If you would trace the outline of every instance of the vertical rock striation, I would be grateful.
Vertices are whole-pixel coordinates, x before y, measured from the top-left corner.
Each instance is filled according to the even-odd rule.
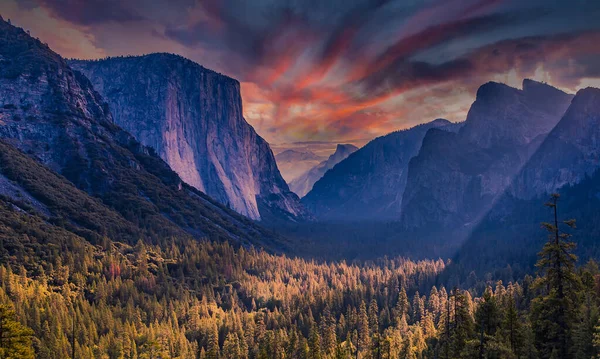
[[[85,74],[91,81],[98,92],[108,101],[116,123],[131,133],[143,144],[153,148],[184,181],[247,217],[257,220],[273,214],[260,213],[259,207],[264,211],[273,211],[290,219],[300,219],[308,217],[297,196],[291,192],[280,174],[270,147],[243,118],[240,85],[238,81],[210,70],[182,57],[168,54],[153,54],[139,57],[112,58],[98,61],[70,61],[71,66]]]

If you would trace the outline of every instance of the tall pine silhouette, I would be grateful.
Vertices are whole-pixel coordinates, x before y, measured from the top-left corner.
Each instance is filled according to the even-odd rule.
[[[572,235],[563,231],[561,227],[575,228],[575,220],[571,219],[559,222],[558,209],[559,194],[552,194],[550,200],[545,205],[552,210],[553,222],[545,222],[541,225],[549,233],[548,240],[539,254],[539,259],[536,265],[540,273],[540,277],[537,282],[537,289],[542,293],[532,301],[531,316],[536,345],[541,358],[549,358],[553,357],[567,359],[572,357],[572,331],[576,317],[577,301],[577,292],[580,286],[580,282],[575,272],[576,256],[572,253],[576,244],[568,240]]]

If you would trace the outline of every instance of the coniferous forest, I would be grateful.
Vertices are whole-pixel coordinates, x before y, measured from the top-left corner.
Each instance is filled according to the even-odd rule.
[[[165,240],[155,246],[138,242],[132,245],[119,244],[106,239],[102,244],[94,245],[13,212],[12,218],[4,215],[1,228],[4,264],[0,268],[0,357],[8,358],[307,358],[595,358],[600,352],[600,270],[596,262],[578,263],[569,230],[576,227],[576,220],[552,218],[541,226],[548,232],[548,241],[540,250],[536,275],[508,283],[471,277],[458,287],[437,281],[447,264],[442,259],[415,261],[393,258],[361,263],[319,262],[271,254],[257,249],[236,248],[226,243]],[[545,205],[553,211],[561,205],[557,194]],[[19,236],[23,244],[17,246],[6,240],[6,235]]]

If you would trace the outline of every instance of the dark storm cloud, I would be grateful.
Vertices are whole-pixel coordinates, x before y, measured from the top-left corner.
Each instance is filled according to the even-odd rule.
[[[60,17],[75,24],[84,25],[90,25],[101,24],[107,22],[125,22],[143,19],[136,11],[136,7],[130,7],[126,1],[112,0],[38,0],[37,3],[47,8]],[[31,4],[32,0],[27,2]]]
[[[304,56],[308,70],[302,72],[301,84],[308,85],[321,80],[340,60],[350,64],[353,80],[364,78],[416,53],[462,39],[486,46],[486,37],[491,33],[489,43],[509,38],[518,38],[522,28],[522,36],[528,36],[527,31],[538,33],[568,32],[570,28],[600,27],[592,22],[590,16],[600,9],[600,2],[584,2],[572,6],[583,6],[589,14],[582,18],[569,20],[560,16],[574,11],[564,1],[464,0],[451,0],[439,2],[387,0],[371,1],[362,0],[334,1],[279,1],[259,0],[252,2],[236,0],[205,0],[197,4],[205,16],[193,22],[167,26],[165,32],[167,37],[189,47],[198,46],[220,51],[229,57],[229,66],[250,71],[258,66],[271,67],[275,73],[273,79],[293,66],[289,64]],[[556,29],[543,19],[557,22]],[[506,37],[498,36],[498,31],[506,31]],[[244,78],[247,73],[235,74]]]

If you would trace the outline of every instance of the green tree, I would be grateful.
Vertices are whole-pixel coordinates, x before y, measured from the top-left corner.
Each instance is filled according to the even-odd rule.
[[[595,289],[596,285],[594,275],[594,273],[588,270],[584,270],[581,275],[583,288],[581,295],[581,304],[578,313],[577,321],[574,328],[573,339],[576,359],[596,358],[599,354],[598,350],[594,346],[594,337],[596,333],[596,326],[600,320],[600,316]],[[596,263],[592,263],[592,268]],[[586,267],[590,268],[590,263]]]
[[[394,321],[397,326],[399,325],[403,317],[407,317],[409,310],[409,304],[408,297],[406,291],[404,287],[402,287],[399,293],[398,300],[394,309],[393,312]]]
[[[469,311],[469,304],[467,295],[463,291],[455,289],[454,300],[454,313],[453,330],[450,343],[450,350],[453,358],[458,358],[465,347],[468,339],[472,337],[473,333],[473,319]]]
[[[572,252],[575,246],[573,242],[568,241],[571,235],[562,231],[559,226],[558,213],[558,206],[559,194],[553,194],[546,206],[552,209],[553,215],[553,223],[543,222],[542,226],[549,232],[548,240],[539,254],[539,259],[536,265],[541,275],[536,284],[540,294],[532,301],[531,308],[532,325],[535,337],[535,343],[541,358],[549,358],[554,354],[563,359],[572,358],[572,331],[578,302],[577,293],[581,283],[575,272],[575,265],[577,258]],[[575,220],[564,220],[563,224],[571,228],[575,228]]]
[[[24,326],[17,321],[15,317],[15,313],[11,306],[3,304],[0,307],[0,359],[34,359],[34,351],[32,345],[32,340],[33,331],[29,328]]]
[[[358,333],[357,349],[358,353],[357,357],[362,358],[368,358],[370,353],[371,345],[371,335],[369,325],[369,320],[366,305],[364,301],[362,301],[359,310],[357,327]]]
[[[206,354],[206,359],[219,359],[220,354],[219,341],[219,336],[217,326],[215,322],[211,327],[208,334],[208,340]]]
[[[507,306],[502,323],[501,328],[503,335],[514,355],[519,356],[523,353],[523,339],[522,326],[516,306],[513,294],[509,294]]]
[[[476,310],[475,317],[476,332],[479,334],[479,356],[484,357],[489,348],[488,347],[487,343],[494,340],[494,336],[501,322],[500,310],[496,298],[492,293],[492,289],[488,286],[485,291],[483,296],[483,300]]]
[[[309,349],[310,347],[309,358],[312,359],[322,359],[321,344],[321,339],[318,328],[314,323],[310,330],[309,337]]]
[[[223,345],[223,354],[225,358],[232,359],[242,359],[242,354],[240,346],[240,342],[237,334],[233,333],[229,333],[227,336]]]

